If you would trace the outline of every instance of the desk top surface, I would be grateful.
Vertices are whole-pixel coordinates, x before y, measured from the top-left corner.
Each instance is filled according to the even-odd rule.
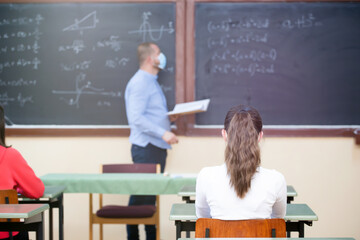
[[[38,214],[50,208],[48,204],[0,204],[0,218],[29,218]]]
[[[41,177],[42,180],[46,186],[66,186],[65,193],[96,193],[121,194],[144,195],[176,194],[177,194],[184,185],[195,185],[196,181],[196,177],[188,175],[176,174],[178,175],[165,176],[162,174],[134,173],[123,173],[119,174],[115,173],[107,174],[91,174],[70,173],[66,174],[48,174]]]
[[[57,197],[65,191],[66,187],[64,186],[45,186],[45,188],[43,196],[40,198],[45,198],[52,199]],[[33,199],[27,198],[21,195],[19,195],[19,198],[21,198],[27,201],[31,201],[32,200],[36,201],[36,199]]]
[[[189,185],[185,186],[178,192],[178,196],[196,196],[196,185]],[[293,197],[297,196],[297,193],[293,186],[289,185],[287,187],[287,196],[289,197]]]
[[[53,198],[57,197],[65,191],[66,187],[64,186],[45,186],[45,188],[44,195],[41,197],[46,198]]]
[[[285,218],[284,217],[285,220],[294,221],[317,221],[318,217],[317,216],[307,204],[287,204],[287,208]],[[187,220],[192,221],[196,221],[197,219],[196,215],[195,204],[187,203],[181,203],[179,204],[173,204],[170,213],[170,217],[169,219],[174,221],[176,220],[185,221]]]

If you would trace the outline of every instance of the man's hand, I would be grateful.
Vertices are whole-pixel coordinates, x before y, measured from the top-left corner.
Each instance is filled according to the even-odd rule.
[[[162,137],[163,140],[169,144],[173,144],[178,143],[178,140],[177,136],[173,133],[169,131],[166,131]]]
[[[175,122],[180,116],[180,114],[176,114],[174,115],[170,115],[169,118],[170,122]]]

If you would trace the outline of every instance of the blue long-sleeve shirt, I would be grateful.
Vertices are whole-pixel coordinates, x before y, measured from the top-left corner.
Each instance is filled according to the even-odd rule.
[[[157,81],[157,76],[153,75],[142,70],[138,70],[128,83],[125,92],[125,100],[127,117],[131,132],[130,133],[130,143],[144,147],[149,143],[150,143],[160,148],[169,149],[170,145],[165,142],[162,137],[165,131],[170,131],[170,122],[167,113],[168,112],[167,108],[166,99],[160,86]]]

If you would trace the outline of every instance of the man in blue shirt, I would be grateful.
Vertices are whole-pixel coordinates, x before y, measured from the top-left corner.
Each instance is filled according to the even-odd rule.
[[[170,120],[167,114],[168,111],[165,97],[157,80],[157,75],[160,70],[165,68],[166,62],[166,58],[161,52],[159,47],[153,43],[143,43],[138,46],[138,55],[140,68],[130,80],[127,85],[125,92],[125,100],[127,116],[130,127],[130,141],[132,144],[131,150],[132,158],[134,163],[159,163],[161,166],[161,171],[164,171],[167,153],[167,149],[169,149],[171,144],[177,143],[178,139],[176,135],[170,131]],[[155,196],[130,196],[129,205],[155,205]],[[138,225],[127,225],[128,240],[139,240]],[[156,230],[154,225],[145,225],[147,240],[156,239]]]

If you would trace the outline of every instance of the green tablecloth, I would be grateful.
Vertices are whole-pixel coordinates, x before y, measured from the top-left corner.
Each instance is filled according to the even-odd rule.
[[[179,175],[173,176],[165,176],[162,174],[112,174],[48,174],[41,177],[41,180],[48,186],[57,186],[61,185],[66,187],[65,193],[97,193],[120,194],[145,195],[177,194],[184,185],[196,185],[196,177],[183,176]]]

